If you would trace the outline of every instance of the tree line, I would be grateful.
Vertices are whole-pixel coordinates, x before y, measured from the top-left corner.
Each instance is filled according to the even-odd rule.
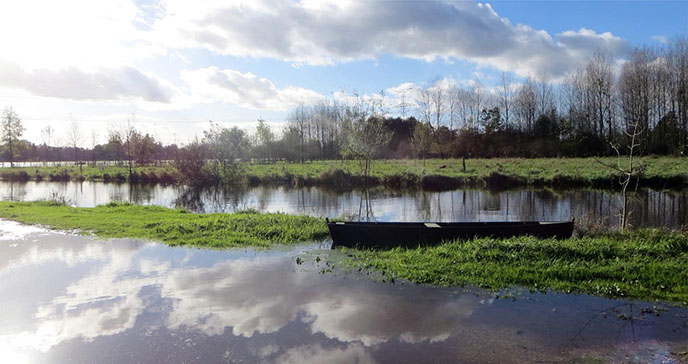
[[[626,145],[632,130],[638,146],[635,153],[685,155],[688,151],[688,39],[677,38],[662,47],[638,46],[621,65],[602,51],[596,52],[562,79],[554,80],[543,72],[517,81],[510,73],[503,73],[496,87],[487,88],[477,79],[461,86],[439,77],[420,87],[401,92],[392,104],[384,92],[372,95],[344,94],[309,105],[301,104],[289,111],[286,127],[276,131],[261,119],[252,135],[239,128],[225,128],[212,121],[203,136],[184,146],[164,145],[152,135],[137,130],[132,123],[108,130],[107,143],[97,143],[98,134],[84,135],[77,121],[71,120],[64,147],[54,147],[55,132],[49,126],[41,131],[42,141],[37,144],[22,139],[24,128],[18,115],[11,109],[5,109],[0,120],[3,148],[0,158],[4,161],[122,161],[130,166],[175,160],[181,169],[199,168],[189,161],[194,158],[213,162],[208,165],[213,179],[226,179],[239,173],[235,161],[248,160],[267,162],[282,160],[299,162],[327,159],[357,159],[362,161],[362,171],[372,158],[488,157],[577,157],[609,155]]]

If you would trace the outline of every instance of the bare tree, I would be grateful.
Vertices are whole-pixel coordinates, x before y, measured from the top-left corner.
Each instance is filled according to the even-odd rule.
[[[622,203],[619,225],[621,231],[627,229],[630,212],[628,208],[628,194],[627,196],[628,187],[635,176],[637,189],[638,177],[643,171],[645,167],[641,164],[637,164],[635,159],[638,147],[640,147],[640,137],[644,130],[640,128],[640,124],[637,120],[631,123],[631,129],[624,132],[629,140],[627,147],[627,156],[623,155],[619,145],[611,142],[611,146],[617,154],[617,164],[610,164],[596,158],[597,163],[604,165],[620,173],[622,177],[620,181],[622,188]]]
[[[517,93],[515,103],[516,109],[516,113],[524,125],[526,131],[532,132],[534,123],[537,116],[538,98],[536,88],[532,78],[528,77],[520,87]]]
[[[41,130],[41,138],[44,146],[50,146],[54,136],[54,129],[49,125],[48,125]]]
[[[419,152],[421,154],[423,162],[423,166],[425,167],[425,157],[428,150],[430,149],[432,132],[432,127],[429,123],[425,122],[418,122],[413,131],[412,139],[412,143],[418,153]]]
[[[510,73],[506,72],[502,72],[500,85],[498,93],[499,106],[500,106],[505,125],[507,129],[510,127],[509,124],[511,113],[513,101],[513,93],[512,89],[513,77]]]
[[[81,126],[77,119],[72,115],[70,115],[70,122],[67,136],[67,140],[69,147],[73,148],[75,157],[74,162],[78,165],[80,169],[80,173],[83,173],[82,165],[79,156],[79,147],[82,142],[83,136],[81,129]]]
[[[25,129],[21,122],[21,120],[18,115],[14,112],[12,108],[6,108],[3,113],[1,122],[2,126],[2,140],[7,151],[10,163],[10,167],[13,167],[14,159],[18,154],[20,146],[20,139]]]
[[[92,162],[94,167],[96,164],[96,146],[98,142],[99,134],[98,136],[98,132],[94,127],[91,131],[91,138],[92,158]]]
[[[289,121],[294,125],[299,134],[300,142],[300,162],[303,163],[304,161],[304,147],[306,135],[306,129],[309,119],[309,111],[307,107],[301,102],[292,112],[289,117]]]
[[[423,87],[418,90],[416,97],[416,102],[421,121],[426,122],[431,122],[433,118],[433,105],[432,92],[429,87]]]

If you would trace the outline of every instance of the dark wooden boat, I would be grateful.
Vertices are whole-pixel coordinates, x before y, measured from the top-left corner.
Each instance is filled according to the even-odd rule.
[[[399,246],[414,246],[426,244],[439,243],[443,241],[458,239],[467,239],[477,237],[491,237],[500,238],[530,235],[542,238],[555,238],[562,239],[571,237],[575,221],[553,222],[530,221],[512,222],[455,222],[451,223],[409,222],[332,222],[328,221],[328,227],[333,240],[333,247],[342,246],[348,247],[389,248]]]

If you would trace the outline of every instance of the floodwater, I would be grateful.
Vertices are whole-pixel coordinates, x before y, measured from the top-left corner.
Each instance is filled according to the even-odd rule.
[[[321,274],[326,258],[317,263],[315,257],[338,259],[338,253],[316,243],[281,250],[257,251],[238,249],[218,251],[183,248],[123,239],[106,241],[49,231],[0,220],[0,357],[3,363],[412,363],[425,362],[476,363],[678,363],[686,360],[688,348],[688,309],[660,303],[634,302],[579,295],[511,291],[515,298],[476,289],[442,288],[380,282],[360,273],[334,269],[334,273]],[[307,263],[296,265],[296,258],[301,256]]]
[[[30,200],[61,198],[76,206],[91,207],[112,201],[159,205],[169,207],[182,207],[198,212],[227,212],[250,208],[262,211],[296,213],[330,217],[366,218],[379,221],[484,221],[507,220],[568,220],[574,217],[612,226],[617,224],[621,205],[621,194],[611,191],[583,189],[573,190],[525,189],[497,192],[485,190],[465,189],[442,192],[418,191],[395,191],[379,188],[367,192],[360,190],[341,192],[315,187],[294,188],[269,186],[235,189],[220,189],[216,188],[196,189],[186,187],[154,185],[136,185],[94,182],[28,182],[24,183],[0,182],[0,198],[4,200]],[[677,228],[688,225],[688,192],[641,190],[630,195],[630,221],[633,226]]]

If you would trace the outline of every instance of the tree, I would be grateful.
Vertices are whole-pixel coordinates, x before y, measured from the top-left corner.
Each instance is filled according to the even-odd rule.
[[[20,143],[20,139],[25,130],[18,115],[14,112],[12,108],[6,108],[3,113],[2,118],[2,140],[7,151],[9,162],[10,160],[10,167],[13,167],[14,159],[19,155]]]
[[[385,128],[384,122],[384,118],[378,115],[368,116],[363,113],[354,112],[350,114],[351,119],[348,125],[348,143],[345,148],[345,155],[354,159],[359,160],[361,167],[361,171],[365,178],[367,186],[371,168],[371,161],[374,157],[376,152],[384,146],[388,144],[391,138],[391,132]]]
[[[79,145],[81,144],[83,136],[81,129],[81,126],[75,117],[72,114],[70,117],[70,123],[67,136],[68,145],[73,148],[75,157],[74,161],[78,164],[80,169],[80,173],[83,173],[82,165],[79,156]]]
[[[498,92],[499,106],[502,110],[505,127],[509,129],[509,124],[511,113],[512,106],[513,102],[513,93],[512,89],[513,77],[510,73],[506,72],[502,72],[500,85]]]
[[[258,154],[259,158],[268,159],[268,160],[273,159],[274,139],[274,135],[269,126],[263,119],[258,119],[258,124],[256,128],[256,147],[259,153]]]
[[[41,157],[45,163],[49,158],[49,151],[54,135],[54,129],[49,125],[45,127],[41,130],[42,147],[41,145],[42,155]]]
[[[91,130],[91,139],[92,157],[92,161],[94,167],[96,164],[96,146],[98,142],[98,133],[96,129],[95,128]]]
[[[217,182],[206,169],[206,160],[208,156],[208,148],[197,139],[185,147],[179,150],[174,160],[174,166],[186,182],[192,185],[204,185]]]
[[[211,121],[209,130],[204,131],[204,142],[208,147],[209,156],[212,162],[212,170],[217,179],[223,183],[231,183],[236,182],[242,171],[241,164],[237,162],[246,157],[249,145],[248,139],[245,132],[237,127],[229,128],[222,127],[218,124]]]
[[[156,141],[150,134],[146,133],[145,135],[138,131],[133,129],[130,136],[133,154],[133,158],[139,166],[150,164],[152,161],[154,156],[156,145]]]
[[[304,155],[305,131],[309,117],[308,109],[305,105],[301,103],[294,109],[289,117],[289,121],[295,126],[295,130],[299,131],[300,145],[300,162],[303,163],[304,161]]]
[[[620,222],[619,227],[622,232],[627,228],[630,212],[628,209],[628,200],[627,191],[628,187],[632,181],[633,177],[636,177],[636,189],[637,187],[637,176],[643,172],[644,168],[643,164],[637,164],[635,159],[638,147],[640,147],[640,137],[644,131],[640,126],[640,121],[637,119],[630,123],[630,129],[626,130],[625,134],[628,138],[628,143],[626,147],[627,151],[627,157],[623,156],[619,145],[611,143],[611,146],[617,154],[617,162],[615,165],[604,162],[596,158],[597,163],[604,165],[620,173],[621,177],[620,183],[622,187],[622,205],[620,215]],[[622,163],[624,158],[627,163]]]
[[[421,154],[423,162],[425,168],[425,158],[431,144],[432,127],[429,123],[425,122],[418,122],[415,127],[413,133],[412,139],[412,143],[415,149]]]
[[[525,129],[528,133],[532,132],[533,127],[536,117],[538,105],[538,96],[534,81],[529,76],[519,89],[516,95],[515,105],[516,107],[516,113],[524,125],[522,125],[522,129]]]

